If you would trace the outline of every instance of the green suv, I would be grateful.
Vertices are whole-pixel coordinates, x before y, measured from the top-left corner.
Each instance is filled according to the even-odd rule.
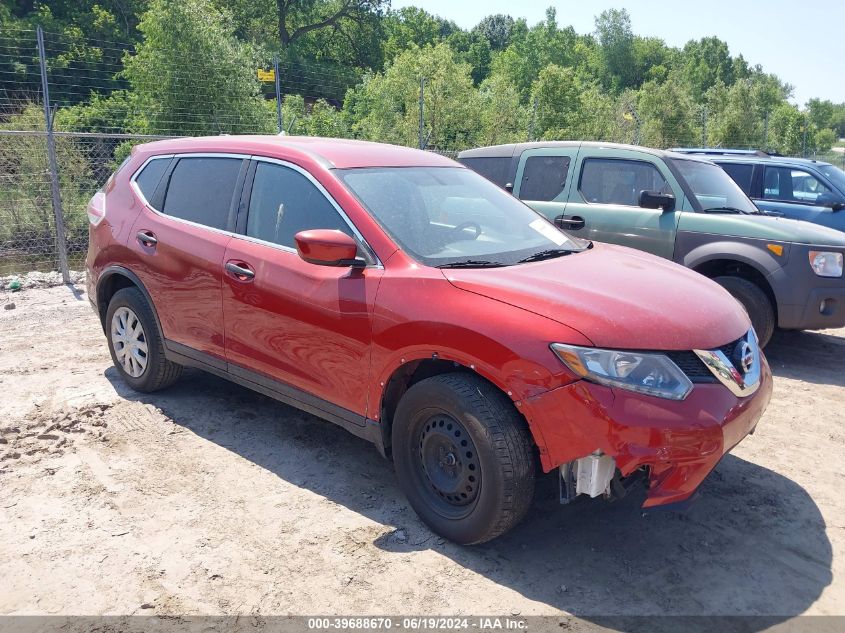
[[[457,160],[508,190],[563,229],[587,239],[629,246],[676,261],[718,282],[743,304],[750,316],[762,344],[767,343],[776,327],[791,329],[824,329],[845,326],[845,281],[843,277],[844,233],[811,223],[763,214],[721,168],[706,160],[665,151],[607,143],[573,142],[539,142],[486,147],[461,152]],[[471,222],[474,211],[468,208],[462,221]]]

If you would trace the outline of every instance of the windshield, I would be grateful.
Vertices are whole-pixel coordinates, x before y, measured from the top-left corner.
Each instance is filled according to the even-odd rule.
[[[726,211],[734,209],[740,212],[758,214],[759,210],[727,173],[717,165],[704,162],[679,159],[671,159],[695,196],[703,211],[714,210]]]
[[[543,217],[495,185],[469,169],[458,167],[381,167],[337,170],[338,176],[398,244],[419,262],[432,266],[495,266],[516,264],[525,259],[564,255],[588,247],[589,243],[567,235]]]
[[[823,164],[818,167],[822,174],[826,176],[840,191],[841,193],[845,194],[845,171],[831,164]]]

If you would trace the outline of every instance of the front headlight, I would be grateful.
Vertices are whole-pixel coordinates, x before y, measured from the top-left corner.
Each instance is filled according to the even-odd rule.
[[[694,387],[688,377],[665,354],[618,351],[583,347],[554,343],[550,347],[558,357],[575,373],[585,379],[601,384],[673,400],[684,400]]]
[[[841,277],[843,274],[843,254],[835,252],[815,251],[809,251],[809,262],[816,275],[823,277]]]

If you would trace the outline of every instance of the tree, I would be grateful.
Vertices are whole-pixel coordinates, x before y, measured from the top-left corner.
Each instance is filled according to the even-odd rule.
[[[362,138],[415,146],[418,142],[419,101],[420,79],[425,79],[424,98],[424,131],[428,147],[447,150],[464,149],[477,144],[480,127],[478,119],[479,105],[477,92],[473,85],[468,64],[458,62],[451,48],[444,43],[422,48],[413,47],[399,55],[384,72],[365,76],[363,83],[349,92],[344,104],[344,111],[355,135]]]
[[[277,31],[279,44],[285,49],[310,32],[325,29],[335,29],[342,30],[350,24],[361,24],[367,22],[375,15],[379,15],[382,8],[389,3],[384,0],[276,0]]]
[[[688,87],[676,77],[672,77],[661,84],[652,81],[644,83],[638,94],[638,112],[642,125],[642,143],[646,145],[661,148],[694,144],[696,137],[693,121],[696,120],[694,104]]]
[[[634,37],[630,22],[630,16],[626,9],[607,9],[595,18],[595,32],[601,48],[603,60],[610,75],[611,83],[609,87],[616,89],[623,89],[632,85],[634,77],[634,59],[633,55]]]
[[[130,84],[137,109],[133,114],[131,126],[134,131],[148,133],[205,134],[229,132],[269,132],[273,130],[273,121],[263,103],[255,70],[258,66],[251,50],[234,37],[229,13],[214,8],[208,0],[153,0],[139,25],[145,41],[138,46],[136,54],[126,57],[124,74]]]
[[[528,124],[529,118],[528,109],[520,103],[520,97],[515,87],[502,76],[498,75],[489,77],[483,81],[479,87],[479,110],[478,117],[481,124],[477,143],[481,145],[492,145],[523,141],[528,138]]]
[[[458,60],[468,63],[472,68],[472,77],[475,84],[479,84],[489,75],[492,55],[491,48],[488,40],[476,32],[458,31],[449,36],[446,42],[454,51]]]
[[[485,16],[472,30],[487,39],[492,50],[499,51],[504,50],[508,45],[510,41],[512,31],[515,23],[513,18],[509,15],[498,14]]]
[[[699,99],[718,81],[722,81],[726,85],[732,85],[735,79],[734,72],[734,62],[730,55],[727,43],[716,37],[707,37],[696,41],[692,40],[685,45],[681,55],[680,63],[683,70],[684,78],[691,88],[694,99]]]

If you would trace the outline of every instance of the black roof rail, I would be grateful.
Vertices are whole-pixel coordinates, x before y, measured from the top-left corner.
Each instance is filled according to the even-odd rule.
[[[668,151],[687,154],[723,156],[753,156],[762,157],[779,156],[779,154],[772,152],[766,152],[762,150],[748,149],[720,148],[672,148]]]

